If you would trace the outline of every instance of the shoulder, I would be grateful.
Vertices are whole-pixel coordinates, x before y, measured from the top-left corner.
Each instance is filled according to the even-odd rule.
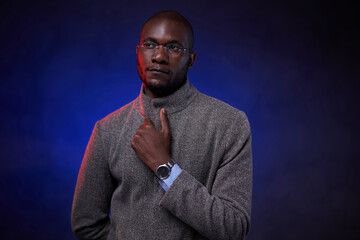
[[[199,113],[205,114],[209,119],[218,122],[220,122],[226,125],[231,124],[240,124],[245,127],[249,127],[248,119],[246,115],[243,111],[236,108],[220,100],[210,96],[204,94],[199,92],[198,98],[194,103],[196,108],[197,108]]]
[[[113,130],[118,127],[122,125],[122,123],[125,123],[128,117],[131,113],[134,107],[135,103],[136,100],[133,100],[133,101],[129,103],[109,114],[100,120],[99,120],[97,124],[103,129],[106,130],[106,129]]]

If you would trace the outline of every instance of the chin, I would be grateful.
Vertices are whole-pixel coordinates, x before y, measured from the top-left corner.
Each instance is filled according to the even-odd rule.
[[[171,92],[171,87],[170,87],[166,84],[161,83],[157,81],[149,81],[145,83],[145,87],[151,91],[151,92],[160,97],[163,97],[169,95]]]
[[[166,87],[168,84],[168,80],[156,79],[152,78],[154,79],[148,79],[146,80],[146,84],[147,86],[162,87]]]

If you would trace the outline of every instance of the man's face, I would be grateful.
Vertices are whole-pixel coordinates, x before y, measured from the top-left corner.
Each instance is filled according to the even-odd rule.
[[[138,73],[145,86],[145,93],[151,97],[160,97],[168,95],[175,91],[185,83],[187,71],[192,66],[196,56],[194,52],[190,52],[190,48],[192,43],[191,34],[183,23],[176,21],[164,19],[153,19],[146,23],[142,30],[140,38],[140,45],[149,44],[161,45],[159,48],[151,50],[138,46],[136,50],[137,54],[137,63]],[[164,46],[171,46],[169,45],[183,48],[187,48],[187,50],[178,54],[173,54],[164,48]]]

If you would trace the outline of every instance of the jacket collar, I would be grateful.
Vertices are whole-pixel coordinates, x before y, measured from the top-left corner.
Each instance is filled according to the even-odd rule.
[[[145,118],[147,117],[153,120],[158,119],[159,113],[162,108],[166,109],[168,115],[181,111],[187,107],[198,93],[195,87],[190,83],[188,79],[187,79],[184,85],[175,92],[165,97],[159,98],[151,98],[144,93],[144,84],[141,88],[140,94],[136,100],[136,107],[138,112]]]

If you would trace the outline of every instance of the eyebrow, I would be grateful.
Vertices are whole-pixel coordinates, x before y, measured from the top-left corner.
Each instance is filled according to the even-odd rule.
[[[144,39],[143,42],[149,41],[153,42],[158,43],[155,38],[151,37],[148,37]],[[167,44],[171,44],[175,43],[180,45],[183,46],[183,45],[180,41],[176,40],[171,40],[166,43]]]

